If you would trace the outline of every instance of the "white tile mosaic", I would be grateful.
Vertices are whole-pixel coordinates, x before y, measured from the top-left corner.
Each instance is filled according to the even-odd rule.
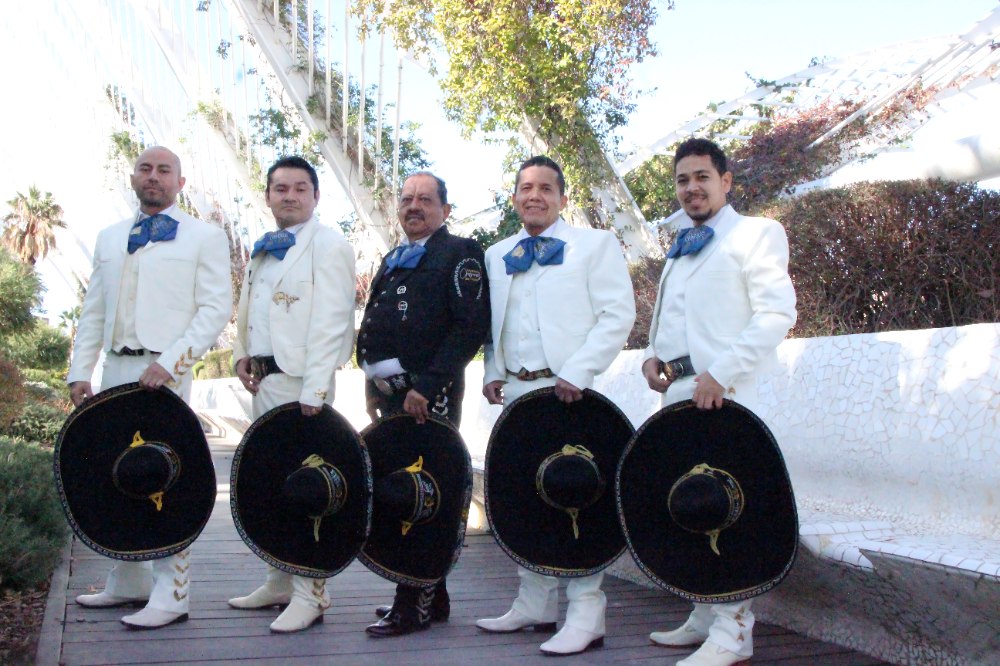
[[[955,328],[788,340],[779,347],[780,364],[759,383],[759,410],[781,446],[798,502],[802,541],[799,559],[786,582],[754,603],[760,618],[900,664],[1000,664],[1000,323]],[[649,390],[639,372],[642,351],[625,351],[593,387],[613,400],[637,427],[659,409],[659,396]],[[481,384],[482,364],[472,364],[467,373],[462,435],[480,469],[492,426],[500,412],[471,388]],[[340,372],[336,407],[354,424],[366,425],[359,371]],[[238,412],[249,407],[233,397],[244,392],[216,383],[201,390],[195,381],[194,408]],[[615,567],[632,581],[643,578],[627,557]]]

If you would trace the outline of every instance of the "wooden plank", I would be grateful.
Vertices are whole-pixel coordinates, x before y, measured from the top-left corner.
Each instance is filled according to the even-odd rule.
[[[480,659],[492,664],[551,664],[537,648],[549,635],[536,633],[488,634],[474,627],[477,618],[499,615],[507,611],[519,585],[514,565],[487,533],[470,533],[458,563],[447,582],[452,599],[452,619],[403,638],[374,640],[366,635],[363,628],[375,620],[374,606],[391,601],[395,584],[378,577],[356,561],[328,583],[332,604],[321,625],[294,635],[274,635],[268,629],[278,610],[242,611],[228,607],[226,599],[248,593],[263,581],[267,566],[244,545],[232,524],[227,497],[221,497],[206,528],[192,550],[191,620],[155,631],[127,631],[118,620],[130,609],[82,609],[73,600],[76,595],[102,586],[110,563],[74,540],[68,573],[58,602],[65,617],[59,663],[68,666],[92,664],[222,664],[245,660],[257,666],[327,663],[342,664],[467,664]],[[651,646],[647,634],[681,624],[690,610],[690,604],[671,595],[608,576],[603,584],[608,600],[606,647],[573,657],[575,664],[668,662],[685,657],[691,650]],[[881,662],[832,644],[820,643],[776,626],[758,624],[755,630],[755,664],[867,666]],[[220,484],[227,484],[233,441],[212,441]],[[564,617],[566,602],[563,598],[560,611]]]

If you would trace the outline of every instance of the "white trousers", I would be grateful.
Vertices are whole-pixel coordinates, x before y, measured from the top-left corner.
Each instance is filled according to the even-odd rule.
[[[601,572],[594,575],[576,578],[569,578],[566,590],[567,598],[569,602],[564,626],[570,626],[603,636],[606,630],[605,624],[606,596],[600,588],[605,573]],[[518,566],[518,572],[520,583],[518,594],[512,605],[513,609],[539,622],[554,622],[558,620],[559,578],[539,574]]]
[[[752,629],[755,622],[750,600],[719,604],[705,604],[695,603],[689,621],[692,628],[708,635],[708,640],[731,652],[743,657],[751,657],[753,652]],[[678,401],[692,398],[696,384],[693,377],[686,377],[673,383],[661,399],[661,406],[666,406]],[[755,378],[751,378],[735,387],[735,392],[726,396],[756,412],[757,396]]]
[[[190,549],[186,549],[175,555],[149,562],[116,561],[107,578],[105,591],[114,596],[129,598],[150,598],[147,607],[175,613],[189,613],[190,565]],[[108,354],[104,362],[101,390],[137,381],[147,367],[157,359],[159,355],[127,356]],[[190,398],[191,386],[191,375],[187,372],[172,389],[186,401]]]
[[[605,631],[606,596],[600,588],[605,573],[601,572],[595,575],[568,579],[566,590],[568,605],[565,625],[602,635]],[[518,566],[520,581],[518,595],[513,604],[513,609],[540,622],[552,622],[558,619],[559,578],[539,574]],[[504,389],[505,407],[524,394],[534,390],[555,385],[556,378],[545,378],[527,382],[508,376]]]
[[[319,579],[297,576],[269,566],[266,584],[276,591],[283,593],[290,592],[294,601],[322,609],[328,608],[330,603],[325,584],[325,579]],[[287,403],[298,401],[302,388],[302,379],[283,373],[275,373],[267,376],[260,382],[258,390],[252,401],[252,415],[255,420],[274,408]]]
[[[330,606],[330,600],[326,590],[325,579],[308,578],[291,574],[268,565],[266,581],[266,586],[278,594],[290,594],[293,602],[323,611]]]
[[[751,600],[719,604],[704,604],[696,603],[688,621],[691,627],[697,631],[708,635],[708,640],[721,647],[742,657],[750,657],[753,653],[753,643],[752,632],[755,620],[751,607]]]

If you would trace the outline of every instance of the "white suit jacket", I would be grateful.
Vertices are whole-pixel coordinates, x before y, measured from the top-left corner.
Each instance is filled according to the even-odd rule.
[[[534,263],[529,270],[540,272],[534,295],[537,308],[542,348],[550,369],[560,378],[581,389],[592,387],[595,375],[605,371],[624,346],[635,320],[635,304],[632,284],[619,242],[612,232],[571,227],[561,220],[553,236],[566,242],[563,264],[543,266]],[[507,275],[503,256],[528,234],[523,230],[487,249],[486,260],[491,302],[491,342],[486,343],[484,385],[496,380],[506,380],[506,366],[500,339],[513,275]]]
[[[296,233],[296,244],[289,249],[281,263],[280,272],[268,300],[271,342],[277,364],[287,375],[302,378],[303,384],[299,400],[302,404],[317,406],[333,400],[332,392],[336,369],[349,360],[353,344],[355,297],[355,256],[352,248],[340,232],[321,224],[313,218]],[[250,294],[254,286],[254,271],[266,255],[261,252],[248,265],[241,290],[237,313],[237,338],[234,344],[234,362],[244,358],[248,347],[247,326]]]
[[[687,341],[693,367],[698,374],[707,371],[731,393],[738,392],[735,386],[754,383],[758,371],[774,359],[776,349],[796,320],[794,289],[787,270],[789,254],[787,237],[782,226],[774,220],[741,216],[728,204],[717,215],[714,239],[693,257],[695,263],[684,286],[685,322]],[[644,356],[661,358],[654,348],[664,289],[675,260],[667,259],[661,277],[649,335],[650,344]],[[678,229],[693,226],[693,221],[684,214],[676,224]]]
[[[232,314],[232,286],[228,240],[222,229],[196,219],[173,206],[163,212],[179,222],[176,237],[171,241],[152,242],[137,251],[138,269],[135,312],[136,334],[144,349],[161,353],[157,362],[177,380],[186,373],[216,340]],[[66,382],[90,381],[101,350],[110,352],[129,233],[137,217],[133,216],[100,231],[96,240],[93,258],[93,270],[84,301],[74,344],[74,352]]]

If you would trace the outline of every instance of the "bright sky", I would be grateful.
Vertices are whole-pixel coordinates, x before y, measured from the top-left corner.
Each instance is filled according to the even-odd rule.
[[[633,69],[637,90],[654,91],[641,97],[629,126],[622,131],[622,149],[651,143],[705,108],[709,102],[734,99],[753,87],[746,75],[774,80],[806,68],[813,57],[843,56],[903,41],[948,34],[961,34],[997,6],[997,0],[757,0],[677,0],[673,12],[660,0],[660,16],[652,35],[660,54]],[[109,184],[104,173],[106,137],[93,135],[94,119],[106,117],[111,111],[98,91],[80,89],[74,82],[74,68],[88,66],[71,52],[52,58],[60,44],[47,44],[49,30],[26,31],[18,12],[32,12],[36,3],[18,3],[7,10],[7,19],[0,28],[0,57],[5,62],[4,101],[0,114],[4,130],[0,143],[0,201],[7,201],[33,184],[52,191],[84,243],[91,242],[97,229],[122,217],[121,200],[108,199]],[[458,131],[439,114],[441,91],[411,64],[405,77],[403,115],[422,123],[423,144],[433,162],[432,169],[446,180],[459,218],[493,205],[491,191],[503,187],[510,174],[503,173],[500,150],[460,139]],[[45,305],[51,318],[74,304],[73,291],[50,265],[42,273],[50,289]],[[346,198],[325,186],[323,199],[330,223],[347,208]],[[56,18],[42,18],[43,27]]]

